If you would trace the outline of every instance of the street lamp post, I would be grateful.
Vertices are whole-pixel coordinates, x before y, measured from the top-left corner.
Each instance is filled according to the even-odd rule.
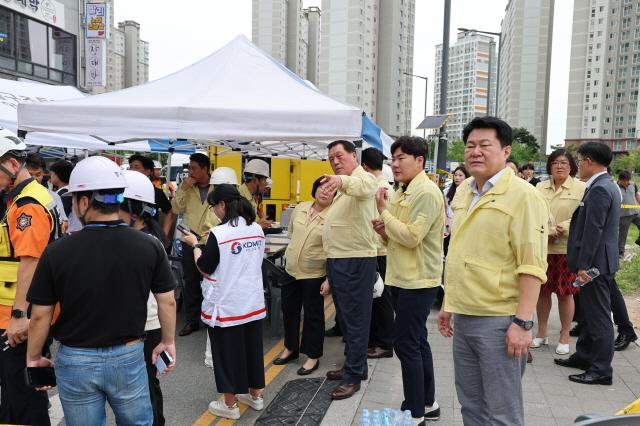
[[[451,5],[451,0],[444,0],[444,7],[443,37],[442,50],[441,78],[440,97],[440,110],[439,112],[442,116],[447,114],[448,73],[449,63],[449,49],[450,27]],[[447,151],[448,140],[447,139],[445,126],[443,125],[440,129],[438,141],[436,145],[436,169],[446,169]]]
[[[496,101],[495,116],[498,116],[499,95],[500,71],[501,58],[502,40],[502,32],[494,32],[475,30],[477,29],[458,28],[459,31],[470,32],[474,32],[499,37],[498,44],[498,60],[496,74]],[[491,68],[489,68],[489,83],[490,85]],[[488,112],[490,105],[488,101],[487,110]],[[488,100],[490,96],[490,92],[488,98]],[[491,59],[491,52],[490,57]]]
[[[425,85],[424,106],[424,113],[423,120],[425,116],[426,118],[427,106],[428,82],[428,77],[424,76],[416,75],[411,73],[405,72],[403,72],[403,74],[417,78],[423,79],[425,81]],[[426,129],[423,129],[423,138],[427,139],[426,138]]]

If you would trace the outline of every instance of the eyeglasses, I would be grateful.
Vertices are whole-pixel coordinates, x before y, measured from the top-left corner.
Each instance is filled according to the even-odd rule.
[[[554,161],[550,163],[552,167],[555,166],[560,166],[564,167],[569,166],[569,162],[567,161]]]

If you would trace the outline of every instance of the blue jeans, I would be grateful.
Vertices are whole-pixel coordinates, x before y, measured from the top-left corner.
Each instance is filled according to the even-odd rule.
[[[143,343],[139,342],[130,346],[124,345],[100,348],[74,348],[61,345],[55,363],[57,384],[67,426],[81,425],[83,426],[106,425],[105,403],[107,399],[113,411],[118,425],[153,425],[153,413],[150,401],[149,388],[143,350]]]

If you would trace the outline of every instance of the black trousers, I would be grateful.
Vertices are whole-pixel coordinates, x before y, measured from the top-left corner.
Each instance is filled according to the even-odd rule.
[[[343,369],[343,383],[352,384],[360,384],[362,375],[367,371],[367,351],[371,316],[373,287],[375,279],[376,265],[376,257],[368,258],[351,258],[327,259],[327,269],[329,281],[331,285],[335,304],[339,312],[338,318],[345,338],[345,353],[346,357]]]
[[[263,389],[265,385],[262,333],[262,321],[258,320],[243,324],[229,327],[218,327],[208,328],[212,352],[217,393],[246,394],[250,389]]]
[[[632,323],[630,320],[624,298],[614,278],[607,282],[608,284],[610,292],[611,306],[610,308],[613,315],[614,322],[619,333],[629,335],[635,334]],[[583,315],[582,310],[582,301],[579,294],[575,294],[574,297],[575,308],[574,321],[581,323]]]
[[[614,354],[614,332],[611,320],[611,285],[615,286],[613,273],[599,276],[581,288],[580,294],[581,316],[581,331],[576,346],[576,352],[569,358],[578,363],[590,366],[587,371],[606,376],[612,376],[612,362]]]
[[[46,392],[38,391],[26,386],[24,372],[26,364],[27,341],[5,351],[0,350],[0,424],[19,424],[45,426],[49,426],[50,422],[48,410],[48,397]],[[51,340],[46,341],[43,351],[43,356],[49,356],[49,347]],[[0,335],[6,331],[0,330]]]
[[[284,329],[284,343],[286,348],[295,352],[300,352],[313,359],[320,358],[323,354],[324,328],[324,299],[320,292],[321,285],[325,278],[319,278],[298,280],[282,287],[282,306]],[[304,321],[301,345],[300,342],[300,329],[301,309],[304,309]]]
[[[439,291],[439,287],[408,290],[395,287],[391,287],[391,291],[395,313],[394,334],[393,346],[400,361],[403,381],[404,399],[400,410],[410,410],[414,418],[424,417],[425,406],[432,406],[435,400],[435,382],[432,353],[428,339],[428,331],[426,327],[426,322],[430,311]]]
[[[194,323],[199,324],[203,298],[200,284],[202,280],[202,276],[195,264],[193,253],[193,248],[182,242],[182,262],[184,277],[184,298],[183,302],[185,307],[185,316],[187,323]]]
[[[369,338],[368,346],[372,348],[377,347],[388,350],[393,349],[393,332],[394,314],[391,294],[388,286],[385,285],[384,291],[380,297],[373,299],[372,308],[372,314]],[[384,281],[386,274],[386,256],[377,256],[377,271]]]
[[[163,415],[163,397],[160,385],[160,382],[157,376],[157,369],[153,363],[151,362],[153,350],[161,341],[162,334],[160,329],[156,329],[146,331],[146,338],[144,344],[144,354],[146,367],[148,378],[151,403],[153,411],[154,419],[153,426],[160,426],[165,424],[165,419]]]

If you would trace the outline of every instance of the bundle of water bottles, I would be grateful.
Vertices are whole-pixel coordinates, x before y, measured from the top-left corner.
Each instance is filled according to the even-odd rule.
[[[396,409],[386,408],[381,412],[378,410],[373,410],[371,414],[368,409],[364,408],[362,412],[360,423],[360,426],[412,426],[413,424],[411,414],[409,410],[401,411]]]

